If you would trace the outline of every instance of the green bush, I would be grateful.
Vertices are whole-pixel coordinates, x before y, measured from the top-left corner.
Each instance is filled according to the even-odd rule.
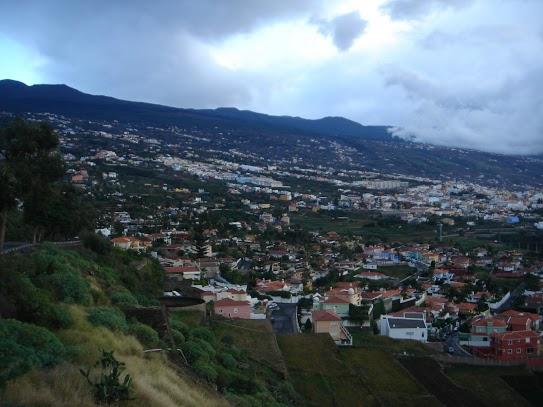
[[[188,325],[185,323],[179,320],[173,319],[171,319],[170,324],[171,328],[176,330],[180,332],[186,337],[190,336],[190,331]]]
[[[181,332],[176,329],[173,329],[172,327],[171,332],[173,338],[177,347],[182,347],[185,342],[185,336]]]
[[[156,347],[159,342],[159,337],[157,332],[153,328],[148,325],[138,322],[130,323],[128,332],[136,337],[144,346],[149,347]]]
[[[97,307],[90,310],[87,317],[90,323],[97,326],[103,326],[110,329],[115,330],[126,331],[128,327],[124,314],[120,310],[116,308],[108,307]]]
[[[194,363],[193,368],[196,374],[211,383],[214,383],[217,379],[217,372],[213,365],[209,362],[205,360],[199,359]]]
[[[228,347],[233,345],[234,343],[234,338],[230,335],[226,334],[228,335],[224,335],[221,339],[221,341],[224,345]]]
[[[213,332],[209,329],[205,327],[195,327],[197,328],[193,328],[190,332],[191,336],[195,337],[196,338],[201,339],[211,344],[215,342],[215,336]]]
[[[118,291],[120,292],[116,292],[111,295],[111,300],[113,304],[118,305],[138,306],[138,301],[130,292],[126,291]]]
[[[86,305],[90,304],[92,298],[90,289],[90,285],[80,273],[65,271],[63,272],[59,272],[39,277],[38,280],[41,287],[53,293],[56,300],[68,303],[73,303]]]
[[[9,380],[25,373],[34,367],[41,367],[50,366],[55,364],[62,360],[66,352],[64,346],[53,333],[44,328],[31,324],[25,323],[11,319],[0,319],[0,387],[8,380]]]
[[[228,369],[233,369],[237,367],[237,363],[235,359],[231,354],[227,353],[224,353],[220,355],[220,361],[223,366]]]
[[[209,360],[209,355],[203,347],[200,341],[189,340],[181,347],[184,353],[188,360],[191,364],[195,362],[200,359]]]

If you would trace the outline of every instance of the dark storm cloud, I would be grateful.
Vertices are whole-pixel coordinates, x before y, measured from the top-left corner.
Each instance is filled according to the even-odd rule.
[[[0,17],[0,33],[40,53],[46,61],[41,73],[45,81],[67,83],[87,91],[102,89],[107,93],[120,97],[166,103],[179,106],[208,106],[244,104],[250,100],[251,90],[246,79],[224,70],[213,61],[206,49],[206,44],[217,42],[230,35],[248,32],[264,24],[301,16],[308,16],[318,9],[320,3],[307,0],[245,1],[241,0],[221,1],[204,0],[186,1],[108,1],[100,0],[87,2],[65,1],[23,1],[2,6]]]
[[[359,13],[355,11],[350,13],[344,14],[327,21],[316,21],[320,31],[324,34],[331,37],[336,47],[341,50],[344,51],[349,49],[357,38],[363,33],[367,25],[366,21],[362,19]]]
[[[334,1],[286,0],[181,0],[69,1],[23,0],[9,2],[0,0],[0,48],[5,37],[31,56],[26,59],[41,83],[65,83],[87,92],[185,107],[235,106],[274,114],[287,114],[315,118],[330,115],[342,115],[365,124],[387,124],[397,126],[394,133],[427,142],[509,153],[543,153],[543,52],[542,0],[388,0],[379,10],[391,18],[384,18],[375,10],[363,14],[366,23],[354,6]],[[18,69],[2,69],[9,49],[1,49],[0,71],[18,80]],[[322,37],[330,37],[337,51]]]

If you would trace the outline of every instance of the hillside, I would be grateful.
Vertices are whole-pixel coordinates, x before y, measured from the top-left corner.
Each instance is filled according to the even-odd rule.
[[[98,254],[87,249],[61,250],[46,245],[29,255],[6,255],[0,257],[0,317],[1,346],[0,358],[0,398],[15,405],[34,406],[96,406],[91,389],[79,369],[91,368],[99,358],[102,349],[113,351],[116,358],[126,364],[126,370],[133,378],[132,400],[123,404],[127,406],[229,406],[225,398],[184,367],[172,362],[162,353],[144,354],[143,349],[161,346],[162,340],[153,328],[125,315],[121,310],[127,307],[148,307],[155,303],[154,297],[160,289],[162,271],[155,263],[136,255],[113,252]]]
[[[327,166],[333,163],[336,168],[377,171],[386,174],[390,173],[439,179],[460,179],[490,185],[505,185],[521,188],[525,185],[543,186],[540,175],[543,171],[543,158],[539,156],[509,156],[457,148],[453,148],[416,143],[390,136],[387,126],[365,126],[342,117],[327,117],[315,120],[286,116],[274,116],[231,108],[205,109],[183,109],[147,103],[125,101],[105,96],[90,95],[64,85],[38,85],[28,86],[18,81],[4,80],[0,82],[0,110],[14,114],[47,112],[75,119],[123,123],[127,126],[149,132],[149,127],[176,128],[211,139],[220,151],[235,149],[244,154]],[[180,141],[174,133],[164,138],[169,142]]]

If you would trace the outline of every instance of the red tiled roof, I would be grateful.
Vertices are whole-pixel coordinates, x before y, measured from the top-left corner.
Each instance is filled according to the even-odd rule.
[[[338,315],[331,311],[327,310],[316,310],[312,311],[312,318],[314,322],[319,321],[341,321],[341,319]]]
[[[247,301],[237,301],[227,298],[220,300],[215,302],[214,305],[215,306],[249,306],[249,302]]]
[[[480,318],[478,319],[477,319],[472,322],[472,326],[487,326],[490,321],[492,323],[494,327],[507,327],[507,324],[502,319],[496,318]]]
[[[336,296],[329,296],[331,297],[327,297],[324,302],[326,304],[348,304],[349,302],[349,301],[342,298],[340,298]]]

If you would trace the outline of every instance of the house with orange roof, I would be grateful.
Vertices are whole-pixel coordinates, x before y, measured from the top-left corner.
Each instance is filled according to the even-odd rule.
[[[352,345],[352,337],[345,327],[343,325],[341,317],[331,310],[313,310],[311,314],[312,322],[312,329],[315,334],[329,334],[337,345],[349,346]]]
[[[113,246],[125,250],[144,250],[152,246],[152,242],[148,239],[141,239],[136,237],[130,236],[124,236],[111,239]]]

